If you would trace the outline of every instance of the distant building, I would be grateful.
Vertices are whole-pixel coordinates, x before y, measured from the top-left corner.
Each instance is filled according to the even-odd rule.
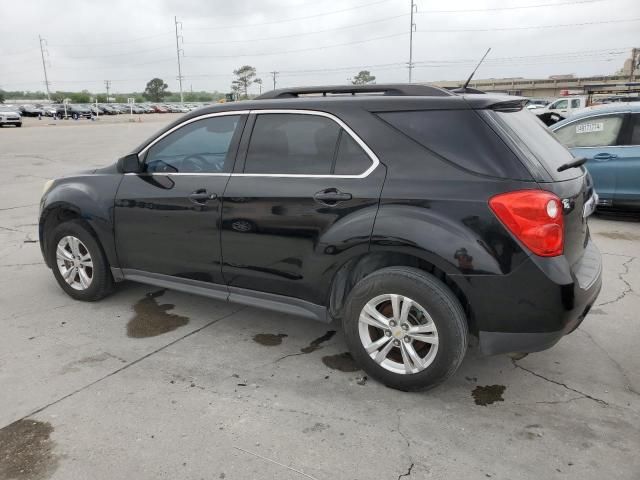
[[[640,82],[640,47],[632,50],[631,56],[625,61],[622,69],[612,75],[585,77],[577,77],[573,74],[553,75],[544,79],[527,79],[520,77],[497,79],[484,79],[472,80],[469,86],[484,91],[500,92],[515,95],[542,98],[553,98],[569,94],[583,93],[590,87],[597,85],[601,87],[619,85],[633,81]],[[464,81],[437,81],[429,83],[432,85],[447,88],[461,87]],[[631,74],[631,64],[635,65],[634,75]],[[624,88],[619,89],[622,93]]]

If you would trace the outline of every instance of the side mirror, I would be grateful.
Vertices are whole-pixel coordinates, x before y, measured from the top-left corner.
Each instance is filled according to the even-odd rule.
[[[141,171],[141,167],[138,155],[133,153],[120,158],[117,163],[117,168],[120,173],[138,173]]]

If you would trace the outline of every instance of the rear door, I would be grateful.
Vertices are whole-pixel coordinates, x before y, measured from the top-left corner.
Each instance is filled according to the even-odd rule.
[[[117,252],[121,266],[128,275],[144,275],[150,273],[223,284],[221,272],[220,231],[221,198],[233,167],[238,142],[246,116],[232,111],[189,120],[155,141],[142,153],[144,166],[141,174],[125,174],[116,196],[115,211],[115,233]]]
[[[595,189],[600,198],[601,202],[611,204],[616,196],[617,184],[620,177],[618,173],[625,153],[620,149],[622,129],[626,113],[610,113],[608,114],[595,114],[566,124],[554,131],[557,137],[572,153],[576,157],[583,157],[587,159],[587,168],[593,179]]]
[[[640,206],[640,113],[633,113],[628,116],[628,125],[624,134],[623,145],[618,148],[618,166],[616,173],[617,188],[614,197],[614,205],[635,207]]]
[[[325,304],[333,274],[347,259],[367,252],[385,172],[384,167],[362,141],[338,117],[322,112],[299,110],[266,110],[252,112],[253,131],[244,136],[240,150],[243,161],[239,161],[224,194],[222,233],[223,274],[232,294],[243,294],[242,288],[302,299],[317,304]]]

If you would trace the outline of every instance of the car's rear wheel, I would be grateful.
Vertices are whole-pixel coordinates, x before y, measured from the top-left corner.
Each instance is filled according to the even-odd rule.
[[[432,388],[450,377],[458,368],[466,353],[468,332],[466,318],[460,302],[449,288],[433,276],[420,270],[406,267],[390,267],[378,271],[366,277],[353,288],[346,305],[343,321],[346,341],[355,360],[370,375],[390,387],[402,390],[416,390]]]
[[[113,287],[113,281],[107,260],[97,240],[86,226],[81,221],[73,220],[59,225],[52,231],[51,236],[47,241],[48,254],[54,275],[59,284],[68,295],[78,300],[89,301],[97,301],[110,293]]]

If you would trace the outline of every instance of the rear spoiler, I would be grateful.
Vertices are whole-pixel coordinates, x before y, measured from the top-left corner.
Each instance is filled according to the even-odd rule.
[[[517,99],[498,102],[488,106],[487,108],[497,112],[514,112],[521,111],[529,101],[528,99],[519,98]]]

